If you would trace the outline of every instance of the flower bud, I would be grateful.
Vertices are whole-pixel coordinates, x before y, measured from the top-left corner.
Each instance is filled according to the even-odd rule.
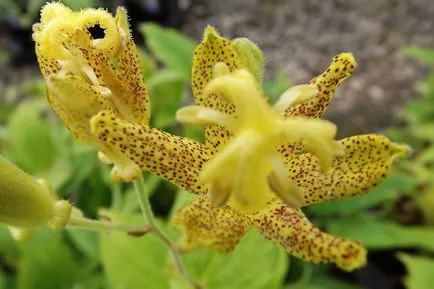
[[[246,38],[237,38],[232,41],[232,44],[236,51],[240,59],[242,67],[246,68],[249,72],[253,74],[259,84],[262,84],[262,81],[264,69],[264,58],[263,53],[259,47],[253,42]]]
[[[57,203],[62,203],[64,207],[72,206],[68,202],[64,201],[56,202],[48,189],[22,170],[13,164],[9,162],[0,156],[0,223],[20,229],[30,229],[39,226],[56,224],[56,229],[60,229],[58,220],[62,218],[62,224],[67,222],[69,218],[68,212],[62,211],[62,214],[58,214],[56,209]]]

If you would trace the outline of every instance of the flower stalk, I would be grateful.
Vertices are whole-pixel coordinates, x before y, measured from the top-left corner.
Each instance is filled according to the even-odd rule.
[[[91,231],[106,232],[115,231],[128,233],[130,235],[139,237],[153,230],[152,229],[151,226],[138,226],[126,224],[118,224],[105,221],[101,221],[89,219],[88,218],[72,216],[67,224],[67,228],[72,229],[90,230]]]
[[[141,210],[146,222],[149,226],[151,230],[161,241],[168,249],[172,255],[173,261],[178,272],[182,276],[191,284],[193,288],[199,289],[202,287],[194,281],[186,269],[183,263],[181,254],[177,247],[169,238],[158,226],[150,204],[148,195],[145,187],[145,183],[142,175],[141,175],[133,181],[134,186],[139,202]]]

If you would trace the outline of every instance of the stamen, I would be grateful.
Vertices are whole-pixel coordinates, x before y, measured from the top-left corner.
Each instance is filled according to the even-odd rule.
[[[142,172],[139,166],[132,162],[124,162],[122,163],[118,161],[115,165],[111,171],[111,179],[116,182],[130,182],[137,178]]]
[[[236,129],[236,119],[229,115],[216,110],[212,109],[202,106],[188,106],[180,109],[176,112],[176,118],[178,122],[200,125],[210,125],[217,124],[223,126],[232,131]]]
[[[97,92],[102,96],[105,98],[109,97],[112,93],[110,89],[106,87],[98,85],[94,85],[93,87],[92,85],[92,89]]]
[[[314,155],[318,160],[321,172],[324,173],[328,171],[331,168],[334,155],[332,150],[334,149],[324,141],[321,137],[310,135],[310,137],[302,142],[306,151]]]
[[[221,179],[226,176],[227,175],[232,177],[233,179],[238,167],[237,165],[239,162],[239,153],[247,148],[251,148],[251,139],[249,134],[245,133],[239,136],[229,143],[224,150],[220,151],[211,161],[205,164],[199,176],[199,182],[211,184],[214,180]],[[225,176],[222,176],[223,173]]]
[[[97,154],[98,158],[102,163],[107,164],[111,164],[114,162],[110,160],[103,152],[99,151]]]
[[[263,114],[264,104],[264,100],[262,96],[258,91],[257,83],[253,76],[247,70],[238,70],[229,75],[221,76],[211,81],[206,87],[204,91],[204,98],[208,97],[212,94],[217,94],[222,97],[227,101],[234,104],[237,110],[236,112],[238,119],[248,122],[257,120],[257,116]]]
[[[64,77],[69,73],[76,76],[80,77],[84,77],[89,83],[95,86],[99,86],[99,81],[93,70],[89,65],[85,64],[79,56],[73,56],[66,60],[58,60],[59,65],[61,66],[61,70],[58,72],[58,76]]]
[[[303,190],[296,186],[288,176],[288,172],[284,164],[279,155],[274,154],[270,158],[271,164],[273,169],[271,173],[268,177],[268,182],[270,189],[278,195],[286,204],[292,208],[297,208],[301,207],[304,203],[304,194]]]
[[[331,167],[334,156],[342,154],[342,147],[336,144],[334,140],[336,133],[336,125],[326,120],[299,117],[295,118],[284,119],[280,124],[281,128],[280,127],[281,134],[286,142],[295,143],[302,143],[307,151],[315,155],[318,159],[322,172],[328,171]]]
[[[113,57],[117,58],[120,52],[122,51],[126,44],[126,39],[127,35],[125,31],[120,27],[118,25],[119,36],[120,34],[120,40],[118,45],[114,47],[112,55]]]
[[[282,113],[290,106],[306,102],[311,100],[317,96],[319,92],[315,86],[311,84],[301,85],[294,86],[285,91],[280,97],[278,102],[273,106],[273,110],[277,112]]]
[[[83,65],[82,63],[81,68],[82,72],[84,73],[93,85],[98,86],[99,84],[99,82],[97,77],[93,69],[88,65]]]
[[[219,207],[224,205],[228,200],[232,192],[232,187],[231,187],[229,182],[225,182],[217,181],[213,183],[208,191],[209,199],[213,207]]]
[[[215,64],[214,69],[214,78],[220,77],[221,76],[225,76],[230,74],[230,70],[228,66],[224,63],[223,62],[219,62]]]

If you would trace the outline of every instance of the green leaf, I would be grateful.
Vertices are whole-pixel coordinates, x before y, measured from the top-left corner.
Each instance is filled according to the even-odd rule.
[[[409,128],[411,135],[415,137],[420,141],[428,141],[432,143],[434,143],[434,125],[433,121],[425,124],[419,124],[412,126]]]
[[[156,59],[153,58],[143,49],[138,48],[138,53],[141,70],[146,82],[157,70],[157,63]]]
[[[81,266],[75,259],[71,251],[62,240],[62,235],[58,233],[46,229],[37,231],[33,237],[22,244],[22,258],[19,264],[19,273],[17,282],[18,284],[17,289],[23,289],[46,288],[70,288],[76,282],[81,270]]]
[[[101,6],[101,3],[100,5],[96,4],[100,1],[88,0],[64,0],[60,1],[62,2],[67,6],[73,10],[78,11],[79,11],[82,9],[92,7]]]
[[[426,99],[420,99],[422,100],[413,101],[409,103],[403,111],[403,117],[408,120],[411,124],[419,124],[425,122],[432,122],[434,119],[434,111],[432,107],[432,100]]]
[[[424,218],[424,223],[428,225],[434,225],[434,209],[433,211],[434,205],[434,184],[432,184],[428,186],[421,192],[419,192],[415,198],[415,201],[418,207],[422,213]]]
[[[9,266],[14,267],[16,266],[17,261],[19,261],[19,252],[18,243],[12,238],[11,234],[8,229],[4,226],[0,226],[0,258],[2,263]]]
[[[176,111],[180,108],[181,104],[185,97],[186,82],[185,81],[180,73],[176,71],[167,69],[165,70],[161,70],[153,75],[148,81],[148,85],[151,91],[153,111],[153,125],[158,128],[172,127],[175,122]]]
[[[106,280],[104,275],[99,273],[95,274],[92,274],[94,275],[88,277],[84,280],[80,282],[77,284],[75,284],[73,289],[112,289],[112,287],[108,287],[106,284]]]
[[[427,289],[432,288],[434,281],[434,275],[432,274],[434,271],[434,259],[420,256],[414,256],[406,254],[399,254],[399,258],[405,265],[407,269],[407,276],[404,281],[407,289]]]
[[[257,231],[253,230],[244,236],[233,252],[225,254],[217,253],[207,249],[197,249],[185,255],[185,263],[191,275],[208,289],[237,289],[241,288],[258,289],[266,289],[281,288],[288,266],[288,256],[284,249],[261,236]],[[191,201],[195,196],[179,189],[176,201],[171,214],[175,214],[177,210]]]
[[[234,251],[227,254],[220,254],[204,249],[198,249],[187,255],[185,259],[189,272],[204,284],[204,287],[208,289],[236,289],[240,288],[259,289],[264,289],[281,288],[287,268],[288,262],[287,255],[284,250],[280,247],[262,237],[257,231],[250,231],[239,243]]]
[[[434,251],[434,229],[431,227],[407,227],[388,221],[381,221],[370,218],[356,217],[340,219],[328,223],[328,231],[332,234],[342,237],[361,241],[363,245],[370,249],[390,249],[404,247],[415,247],[424,249]]]
[[[382,183],[373,189],[366,195],[358,196],[347,199],[327,202],[310,206],[309,210],[313,213],[320,216],[339,215],[350,215],[355,214],[368,208],[380,205],[384,203],[392,202],[404,193],[411,192],[413,191],[417,184],[414,178],[404,174],[392,173]]]
[[[187,81],[190,78],[193,53],[196,43],[192,40],[176,30],[169,28],[164,28],[154,23],[147,23],[140,26],[139,30],[143,33],[147,46],[156,57],[168,67],[173,69],[182,74],[183,78]]]
[[[356,285],[344,282],[340,280],[329,277],[328,277],[323,276],[319,278],[315,278],[308,287],[304,287],[307,289],[356,289],[361,288],[357,285]],[[289,286],[287,289],[291,289]]]
[[[52,165],[48,170],[35,174],[39,178],[45,179],[51,184],[53,191],[57,192],[66,182],[72,178],[74,173],[73,168],[69,159],[64,156],[60,156]]]
[[[289,74],[284,72],[280,72],[275,79],[271,80],[265,80],[264,83],[264,91],[265,95],[269,98],[269,102],[270,104],[274,104],[278,100],[282,93],[286,91],[290,86],[290,79]]]
[[[167,267],[168,261],[168,254],[167,250],[161,242],[154,234],[148,234],[139,238],[135,238],[123,233],[112,233],[102,233],[100,240],[102,263],[109,282],[113,288],[120,289],[136,289],[151,288],[160,289],[169,288],[170,272]],[[113,222],[117,222],[143,224],[143,216],[122,216],[112,211],[103,212],[110,217]]]
[[[29,100],[21,103],[11,116],[9,120],[8,131],[8,135],[11,146],[11,153],[15,162],[26,171],[32,174],[49,169],[56,157],[56,149],[52,140],[49,125],[41,115],[46,107],[46,104],[40,100]]]
[[[68,229],[67,233],[74,243],[74,244],[86,257],[94,259],[99,259],[99,252],[100,254],[99,245],[99,241],[98,234],[95,232],[80,230]]]
[[[403,55],[409,56],[427,64],[434,65],[434,49],[430,48],[414,47],[409,47],[401,51],[405,54]]]

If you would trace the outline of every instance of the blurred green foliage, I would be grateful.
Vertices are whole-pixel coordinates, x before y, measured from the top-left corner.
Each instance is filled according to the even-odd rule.
[[[347,200],[330,202],[310,207],[306,210],[315,224],[336,235],[360,240],[372,251],[387,249],[401,250],[411,248],[414,255],[404,254],[397,255],[409,271],[403,282],[410,289],[426,289],[433,283],[434,259],[422,256],[434,253],[434,149],[434,51],[411,48],[406,53],[432,66],[432,73],[418,86],[420,97],[407,105],[399,118],[398,124],[386,133],[394,140],[408,143],[415,149],[412,159],[401,161],[392,174],[369,194]],[[177,274],[166,249],[151,234],[138,238],[116,233],[104,234],[74,230],[59,234],[41,229],[31,239],[21,243],[14,242],[5,228],[0,229],[0,288],[70,288],[79,289],[116,288],[158,288],[184,289],[189,288]],[[115,221],[142,223],[135,196],[129,186],[114,183],[110,180],[108,167],[98,162],[94,149],[76,142],[66,128],[58,121],[45,100],[43,81],[37,80],[9,88],[9,98],[1,98],[0,123],[0,152],[34,176],[45,178],[53,184],[54,189],[60,196],[69,198],[90,217],[95,217],[102,213]],[[185,256],[186,268],[206,289],[241,288],[351,289],[360,288],[357,284],[339,280],[329,266],[312,265],[290,257],[280,248],[252,231],[244,237],[234,252],[226,255],[217,254],[207,250],[197,250]],[[179,135],[183,135],[202,141],[202,129],[181,126],[175,122],[175,112],[182,105],[191,101],[189,82],[192,56],[196,42],[173,30],[149,23],[139,27],[146,41],[147,51],[140,51],[142,68],[152,99],[151,126]],[[167,224],[172,213],[195,197],[146,173],[147,191],[154,193],[152,200],[162,226],[175,240],[179,234]],[[265,93],[273,104],[290,85],[288,75],[281,73],[277,78],[264,81]],[[87,7],[97,5],[97,1],[84,0],[80,1],[64,1]],[[0,5],[10,5],[11,12],[16,3],[9,1]],[[25,24],[29,16],[24,15],[22,19]],[[29,96],[23,100],[19,96],[23,94]]]

